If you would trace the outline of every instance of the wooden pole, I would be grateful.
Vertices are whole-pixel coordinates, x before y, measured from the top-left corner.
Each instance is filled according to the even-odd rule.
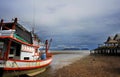
[[[46,47],[46,55],[48,52],[48,41],[47,39],[45,43]]]
[[[8,44],[7,50],[5,55],[7,56],[5,56],[6,58],[7,61],[10,50],[11,45],[12,41],[10,40]]]
[[[16,27],[16,24],[18,20],[19,19],[15,18],[12,28],[13,29],[17,28]]]

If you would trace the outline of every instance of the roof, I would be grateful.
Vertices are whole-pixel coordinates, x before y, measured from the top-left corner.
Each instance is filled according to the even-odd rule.
[[[109,36],[107,40],[107,42],[108,42],[114,39],[114,36]]]
[[[15,18],[14,22],[6,22],[8,23],[4,22],[2,21],[4,20],[1,20],[0,25],[1,28],[0,29],[2,28],[2,30],[4,30],[15,29],[15,35],[19,36],[25,40],[29,43],[31,44],[32,42],[32,37],[31,32],[30,32],[21,25],[18,23],[17,22],[17,18]]]
[[[109,36],[107,39],[105,43],[109,43],[107,44],[112,43],[118,43],[120,40],[120,33],[119,33],[114,36]]]
[[[114,40],[119,41],[120,39],[120,33],[118,34],[116,34],[114,38]]]
[[[118,41],[114,40],[114,36],[110,36],[106,39],[108,40],[104,43],[118,43],[116,42]]]

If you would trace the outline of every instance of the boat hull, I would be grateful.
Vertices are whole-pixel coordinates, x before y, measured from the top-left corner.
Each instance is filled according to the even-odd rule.
[[[51,62],[52,60],[52,58],[49,58],[45,60],[30,61],[21,61],[17,60],[19,61],[16,60],[15,64],[13,61],[14,60],[10,60],[6,62],[6,65],[2,66],[4,65],[1,65],[0,70],[0,77],[12,77],[22,75],[24,74],[32,76],[32,75],[36,75],[42,72],[44,72]],[[1,60],[0,62],[2,62]]]
[[[45,67],[35,69],[27,70],[15,71],[16,70],[6,71],[2,69],[0,69],[0,77],[15,77],[27,75],[28,76],[34,76],[45,71],[49,66],[45,66]],[[37,73],[36,74],[36,72],[37,72]]]

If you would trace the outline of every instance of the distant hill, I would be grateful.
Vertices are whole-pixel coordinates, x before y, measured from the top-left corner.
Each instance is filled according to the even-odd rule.
[[[65,48],[62,50],[81,50],[78,48]]]

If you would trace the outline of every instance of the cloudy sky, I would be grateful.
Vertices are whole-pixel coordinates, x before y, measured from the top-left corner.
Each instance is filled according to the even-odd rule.
[[[63,46],[74,47],[87,47],[91,49],[93,49],[98,46],[97,45],[102,43],[106,40],[108,36],[113,35],[117,34],[115,33],[120,33],[120,4],[120,0],[0,0],[0,19],[2,18],[6,21],[10,20],[11,22],[11,19],[17,17],[19,21],[19,23],[25,24],[25,26],[30,30],[33,24],[36,31],[36,32],[39,36],[43,40],[52,38],[53,40],[52,46],[57,47]]]

